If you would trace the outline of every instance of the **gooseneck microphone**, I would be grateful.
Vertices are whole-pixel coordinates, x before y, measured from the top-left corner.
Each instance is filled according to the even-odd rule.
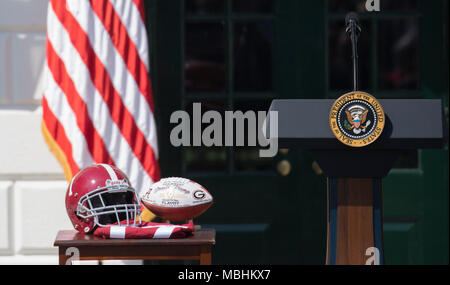
[[[361,30],[359,23],[358,15],[354,12],[351,12],[346,15],[345,19],[346,27],[346,32],[349,36],[351,40],[352,48],[353,71],[353,90],[356,91],[358,90],[358,62],[357,43]]]

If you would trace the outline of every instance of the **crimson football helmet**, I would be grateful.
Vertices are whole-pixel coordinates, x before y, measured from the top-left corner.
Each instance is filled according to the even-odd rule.
[[[91,233],[98,227],[105,227],[113,225],[133,226],[137,226],[141,223],[140,214],[140,205],[135,190],[132,188],[128,178],[121,170],[114,166],[106,164],[96,164],[83,169],[73,177],[69,185],[66,195],[66,207],[68,215],[75,229],[83,233]]]

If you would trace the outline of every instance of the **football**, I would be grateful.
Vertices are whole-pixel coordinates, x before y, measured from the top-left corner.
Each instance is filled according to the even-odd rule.
[[[165,178],[154,184],[145,192],[141,198],[142,204],[150,211],[163,219],[171,221],[183,221],[195,218],[205,212],[213,203],[213,197],[206,189],[199,184],[189,179],[177,177],[171,177],[169,178]]]

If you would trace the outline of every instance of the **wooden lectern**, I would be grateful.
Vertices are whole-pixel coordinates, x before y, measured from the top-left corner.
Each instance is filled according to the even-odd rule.
[[[270,110],[278,113],[277,134],[271,131],[271,116],[270,112],[266,122],[266,136],[271,139],[277,139],[279,148],[298,148],[309,149],[327,178],[328,201],[327,248],[326,264],[353,264],[357,265],[370,264],[384,264],[382,204],[382,178],[388,174],[399,154],[399,150],[406,149],[441,148],[449,137],[441,100],[421,99],[391,99],[379,100],[384,110],[386,120],[383,132],[377,140],[368,146],[357,148],[344,145],[332,133],[329,122],[330,109],[334,101],[326,99],[320,100],[300,99],[296,100],[273,100]]]

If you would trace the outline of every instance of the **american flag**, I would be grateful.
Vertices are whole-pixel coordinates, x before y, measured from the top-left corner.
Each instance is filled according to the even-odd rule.
[[[105,163],[115,165],[127,174],[137,192],[146,191],[150,185],[160,179],[157,138],[152,90],[149,76],[149,59],[143,0],[51,0],[48,7],[47,24],[46,76],[44,94],[42,101],[43,115],[42,132],[51,150],[63,167],[66,178],[70,179],[81,169],[94,163]]]

